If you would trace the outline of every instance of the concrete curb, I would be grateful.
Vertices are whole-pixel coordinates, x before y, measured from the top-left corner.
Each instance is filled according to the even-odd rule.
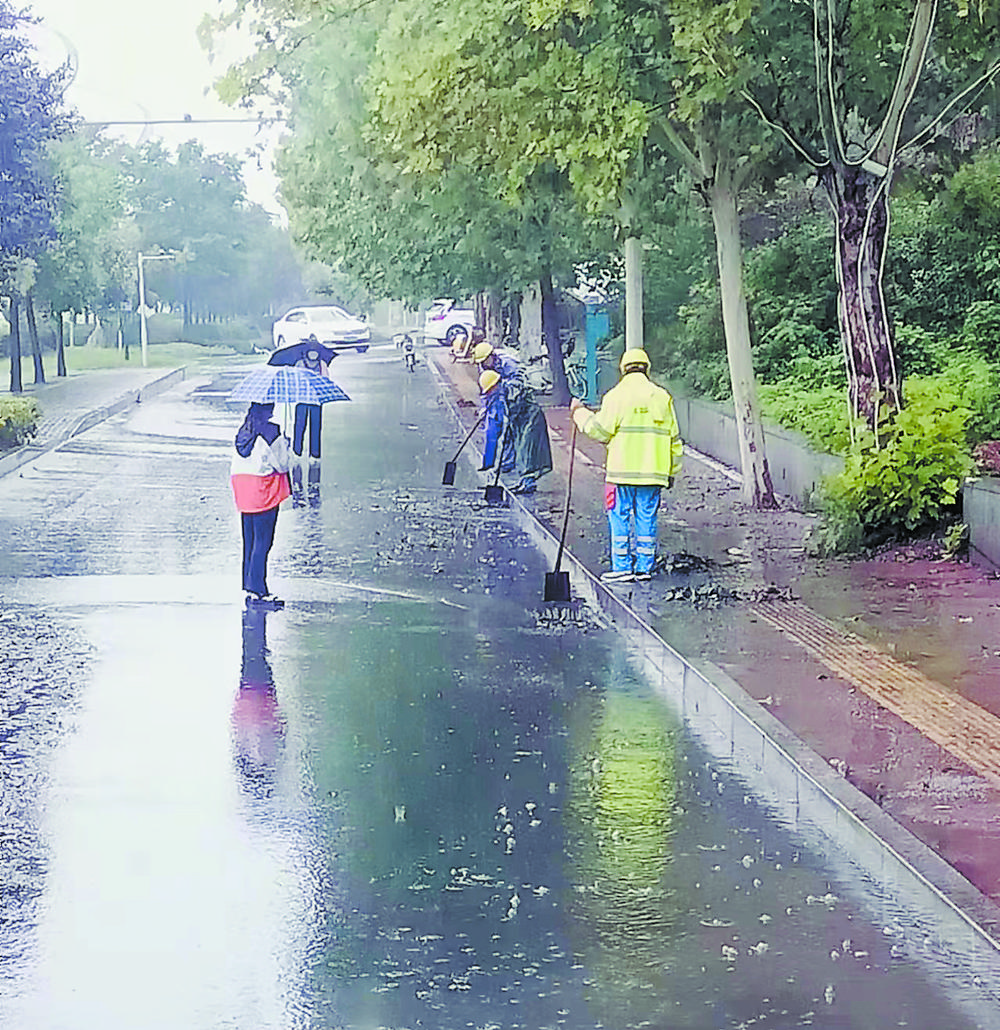
[[[917,930],[923,954],[960,964],[962,973],[988,994],[990,1005],[1000,1004],[1000,908],[944,860],[834,770],[723,671],[711,663],[691,661],[667,644],[631,605],[608,588],[566,548],[560,566],[569,573],[575,595],[594,607],[623,638],[636,665],[711,754],[766,803],[779,820],[812,842],[839,872],[843,881],[856,887],[861,903],[888,927],[898,921]],[[553,566],[558,550],[558,539],[516,495],[509,495],[511,510],[521,527]],[[462,422],[440,371],[434,368],[444,400],[460,427]]]
[[[159,394],[185,379],[187,370],[185,365],[171,371],[140,388],[128,390],[109,404],[84,413],[71,426],[67,431],[42,446],[27,444],[0,458],[0,476],[7,475],[33,460],[57,448],[74,437],[81,434],[135,404]]]

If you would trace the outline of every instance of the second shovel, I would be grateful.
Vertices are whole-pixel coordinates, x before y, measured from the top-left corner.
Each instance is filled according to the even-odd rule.
[[[442,485],[454,485],[457,466],[457,460],[462,451],[476,430],[482,423],[487,413],[484,412],[470,430],[455,454],[453,459],[445,463],[442,481]]]

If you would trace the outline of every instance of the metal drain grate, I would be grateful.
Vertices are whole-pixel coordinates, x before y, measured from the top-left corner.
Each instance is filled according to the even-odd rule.
[[[805,648],[835,674],[855,685],[882,706],[916,728],[925,736],[981,773],[1000,783],[1000,719],[853,635],[845,632],[806,606],[796,602],[764,602],[750,606],[750,611]]]

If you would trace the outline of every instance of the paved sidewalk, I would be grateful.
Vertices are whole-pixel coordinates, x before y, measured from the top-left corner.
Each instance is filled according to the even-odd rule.
[[[688,450],[677,486],[666,496],[660,522],[660,553],[677,557],[649,583],[620,586],[614,589],[672,647],[693,662],[706,662],[726,673],[762,706],[895,821],[938,854],[987,899],[977,916],[997,938],[1000,895],[1000,581],[989,570],[922,557],[918,548],[902,548],[884,558],[863,561],[821,560],[809,557],[806,536],[816,519],[787,502],[779,512],[754,512],[742,502],[736,473]],[[567,547],[596,576],[607,567],[607,525],[603,510],[603,447],[578,434]],[[557,536],[562,529],[572,428],[567,408],[546,407],[556,468],[523,503]],[[431,350],[429,356],[452,385],[455,401],[471,426],[479,397],[474,369]]]
[[[31,443],[13,451],[0,454],[0,475],[8,473],[134,403],[140,402],[143,396],[152,396],[183,379],[185,368],[170,369],[137,367],[126,369],[110,369],[72,373],[65,377],[54,377],[42,385],[26,384],[20,397],[35,399],[42,413],[36,436]]]

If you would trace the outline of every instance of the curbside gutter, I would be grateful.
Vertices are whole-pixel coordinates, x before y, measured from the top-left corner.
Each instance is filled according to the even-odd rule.
[[[668,645],[627,601],[607,587],[566,547],[560,567],[569,572],[574,595],[592,606],[620,634],[636,667],[717,762],[747,786],[785,826],[789,826],[829,861],[845,883],[852,885],[862,906],[887,928],[903,923],[916,956],[943,963],[979,988],[987,1026],[1000,1004],[1000,907],[835,770],[718,667],[708,661],[692,661]],[[552,567],[558,551],[558,539],[516,495],[508,494],[512,514]],[[462,421],[442,372],[431,364],[444,403],[460,428]]]
[[[70,423],[68,428],[43,445],[25,444],[0,458],[0,476],[11,473],[31,461],[57,448],[71,439],[145,399],[153,397],[165,391],[186,378],[186,365],[171,371],[139,388],[127,390],[107,405],[81,413],[77,420]]]

